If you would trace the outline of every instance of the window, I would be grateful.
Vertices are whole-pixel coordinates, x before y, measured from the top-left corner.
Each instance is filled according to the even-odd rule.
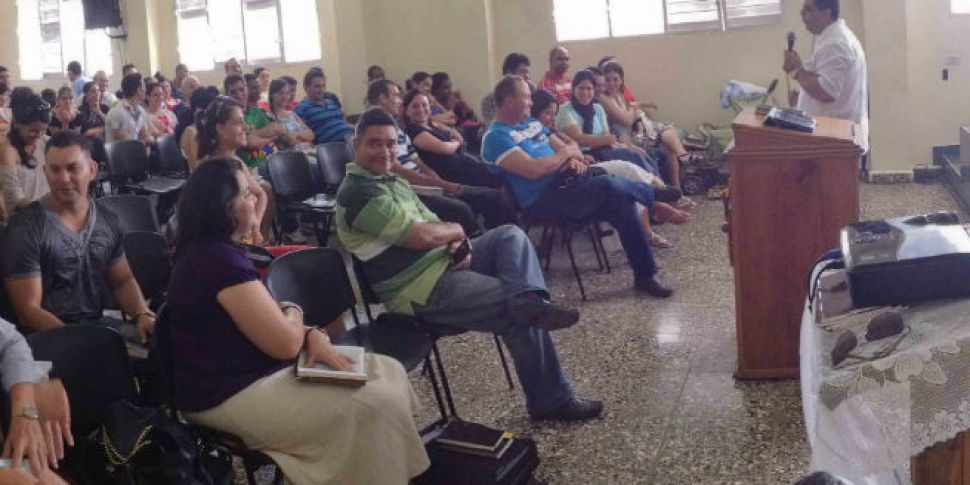
[[[82,64],[86,76],[91,77],[96,72],[103,69],[109,76],[112,72],[111,40],[103,30],[84,30],[83,0],[18,0],[18,32],[20,56],[21,77],[26,80],[40,80],[46,75],[63,75],[69,62],[76,60]]]
[[[970,0],[951,0],[951,12],[954,14],[970,14]]]
[[[778,21],[781,16],[781,0],[554,0],[554,14],[558,39],[562,41],[655,34],[702,30],[723,30],[744,26],[768,24]]]
[[[251,63],[266,62],[297,62],[321,59],[318,19],[315,0],[176,0],[176,9],[180,61],[193,70],[209,70],[232,57]]]

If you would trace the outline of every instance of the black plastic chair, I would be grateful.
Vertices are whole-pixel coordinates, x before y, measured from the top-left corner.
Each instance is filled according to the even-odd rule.
[[[349,311],[356,325],[333,342],[337,344],[353,344],[361,346],[369,351],[396,358],[409,372],[423,361],[429,375],[441,415],[446,416],[436,377],[430,363],[433,342],[426,332],[408,323],[394,324],[389,322],[362,324],[356,310],[357,301],[342,256],[333,248],[316,248],[288,253],[273,260],[266,277],[266,285],[276,300],[298,303],[303,308],[305,325],[324,326]]]
[[[125,253],[133,274],[145,298],[151,301],[152,306],[157,308],[160,300],[164,297],[171,274],[171,264],[167,250],[166,241],[162,235],[154,232],[135,231],[126,233],[123,240]]]
[[[431,339],[433,354],[440,372],[442,385],[451,415],[457,416],[456,410],[450,388],[437,345],[437,341],[441,338],[462,334],[468,331],[462,328],[429,323],[410,315],[385,313],[378,316],[377,321],[386,320],[398,322],[406,322],[426,332]],[[380,303],[367,278],[363,268],[363,261],[352,255],[352,264],[364,304],[365,313],[369,321],[374,322],[375,320],[370,310],[370,305]],[[493,337],[503,370],[510,389],[515,388],[502,344],[497,334],[493,333]]]
[[[343,142],[331,142],[317,145],[316,150],[317,163],[321,178],[328,193],[333,193],[343,180],[346,174],[346,166],[353,161],[354,156],[353,151],[347,143]]]
[[[294,151],[272,153],[267,161],[267,167],[269,174],[269,179],[276,197],[278,211],[277,222],[274,226],[275,235],[279,241],[283,232],[278,221],[288,214],[301,214],[307,217],[313,223],[319,246],[326,246],[335,211],[333,207],[327,208],[315,207],[303,202],[307,199],[313,197],[316,193],[310,171],[310,162],[304,152]]]
[[[188,166],[187,161],[183,155],[174,135],[167,135],[158,138],[157,142],[158,152],[160,158],[161,164],[159,168],[159,174],[172,178],[187,178],[188,174]]]
[[[154,202],[150,196],[144,195],[123,194],[103,197],[96,201],[106,207],[119,217],[124,232],[142,231],[147,232],[159,232],[160,228]]]
[[[166,194],[180,189],[186,180],[160,176],[151,176],[150,171],[150,160],[143,143],[138,140],[124,140],[106,145],[110,182],[113,190],[121,190],[145,194]]]

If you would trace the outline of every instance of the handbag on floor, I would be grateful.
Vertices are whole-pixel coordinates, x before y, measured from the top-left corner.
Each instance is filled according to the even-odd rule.
[[[448,483],[458,483],[472,485],[522,485],[534,483],[533,474],[539,463],[539,459],[535,441],[529,437],[518,435],[477,424],[463,421],[457,417],[436,422],[421,432],[431,463],[428,471],[413,480],[414,485],[430,485]],[[471,442],[464,446],[463,441]]]

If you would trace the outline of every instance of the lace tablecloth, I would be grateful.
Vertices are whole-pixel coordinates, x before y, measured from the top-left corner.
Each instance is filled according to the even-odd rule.
[[[936,443],[943,442],[970,428],[970,300],[937,301],[906,307],[853,310],[844,283],[844,274],[840,271],[824,274],[818,298],[806,308],[801,327],[801,383],[807,430],[812,449],[812,468],[829,471],[860,484],[910,484],[910,459]],[[872,317],[885,312],[899,312],[904,324],[903,334],[870,342],[865,340],[866,328]],[[833,368],[831,353],[838,337],[847,330],[855,333],[859,343],[846,360]]]

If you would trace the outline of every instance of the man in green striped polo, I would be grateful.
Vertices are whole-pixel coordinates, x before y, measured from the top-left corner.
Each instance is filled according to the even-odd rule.
[[[422,204],[407,182],[389,171],[396,154],[398,127],[385,111],[375,108],[364,113],[359,121],[354,142],[356,162],[347,166],[347,175],[337,194],[337,235],[347,249],[362,261],[365,275],[380,299],[391,312],[413,315],[428,323],[500,334],[510,351],[525,394],[529,413],[533,419],[584,420],[598,416],[602,411],[602,402],[575,397],[559,363],[549,332],[578,322],[578,312],[551,304],[534,249],[525,234],[516,226],[500,226],[469,242],[460,224],[442,222]]]

